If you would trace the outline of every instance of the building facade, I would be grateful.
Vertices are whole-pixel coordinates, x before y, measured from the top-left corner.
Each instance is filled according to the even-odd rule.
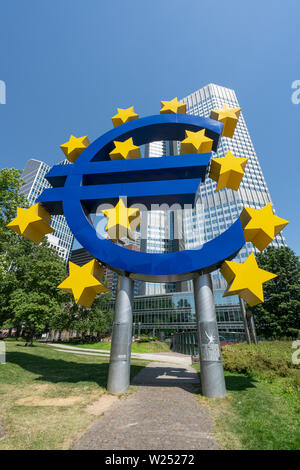
[[[164,294],[149,296],[138,296],[134,298],[133,311],[133,320],[135,333],[139,330],[143,332],[149,332],[155,335],[160,331],[169,332],[176,332],[193,331],[197,330],[194,296],[192,292],[177,292],[175,293]],[[244,328],[242,315],[237,295],[233,298],[223,298],[223,290],[215,289],[214,295],[219,333],[221,334],[244,335]]]
[[[50,166],[43,162],[35,159],[29,159],[22,173],[22,179],[25,184],[21,187],[20,191],[24,193],[31,205],[33,205],[44,189],[52,187],[45,178],[45,175],[49,172]],[[56,231],[51,234],[47,234],[46,236],[50,245],[57,251],[60,256],[66,260],[69,259],[73,243],[73,236],[63,215],[56,215],[51,218],[51,227]],[[68,164],[68,160],[64,160],[58,164]]]
[[[216,183],[208,177],[200,186],[198,197],[194,207],[185,209],[182,213],[183,240],[180,245],[186,249],[192,249],[200,246],[219,235],[231,226],[234,221],[238,218],[244,206],[259,209],[272,201],[269,191],[242,112],[241,113],[233,138],[221,137],[217,152],[213,158],[224,157],[229,149],[237,157],[249,158],[244,176],[238,191],[225,188],[216,192]],[[209,117],[212,109],[220,109],[225,103],[230,107],[240,107],[239,103],[234,90],[214,84],[210,84],[179,100],[187,105],[186,110],[187,114]],[[156,211],[147,213],[143,222],[147,229],[147,241],[142,251],[147,251],[160,253],[169,251],[169,247],[173,242],[171,235],[172,231],[168,212]],[[146,146],[145,157],[155,157],[170,155],[169,142],[154,142]],[[167,292],[166,285],[146,283],[143,294],[153,295]],[[258,250],[250,243],[246,243],[245,247],[241,250],[235,260],[242,262],[252,253]],[[217,270],[212,276],[214,288],[225,289],[226,283]],[[280,232],[271,244],[278,247],[286,245],[284,236]],[[183,289],[173,289],[173,291],[180,290],[192,291],[192,282],[188,280]],[[178,153],[180,143],[177,143],[178,147],[174,153]],[[169,237],[169,246],[167,242]]]
[[[213,158],[224,157],[229,149],[237,157],[249,158],[238,192],[226,188],[216,192],[216,183],[208,177],[199,187],[197,199],[193,208],[185,208],[180,215],[182,222],[182,238],[176,246],[173,241],[174,233],[169,211],[153,211],[143,214],[141,251],[159,253],[182,249],[198,248],[228,229],[239,216],[244,206],[260,209],[272,200],[242,112],[241,113],[233,138],[221,137],[217,153],[213,154]],[[184,331],[196,338],[196,329],[192,282],[188,281],[185,285],[168,291],[167,284],[144,283],[142,295],[134,299],[134,323],[142,329],[151,330],[160,330],[171,328],[184,336]],[[223,298],[226,283],[218,270],[212,274],[219,332],[221,336],[243,337],[244,329],[238,296]],[[220,109],[225,104],[233,108],[240,106],[234,90],[213,84],[210,84],[179,100],[187,105],[187,114],[209,117],[212,109]],[[145,158],[152,158],[178,153],[181,143],[153,142],[145,146]],[[258,250],[250,243],[246,243],[234,261],[243,262],[252,253]],[[284,236],[280,233],[271,244],[277,248],[286,244]]]
[[[244,206],[260,209],[272,200],[256,153],[242,112],[241,112],[233,138],[221,137],[217,152],[213,158],[224,157],[229,149],[234,156],[248,158],[244,176],[238,191],[225,188],[216,192],[216,182],[208,178],[201,184],[196,208],[184,213],[184,231],[185,247],[189,249],[202,244],[216,237],[230,227],[239,216]],[[179,100],[187,104],[187,114],[209,117],[212,109],[220,109],[225,104],[233,108],[240,106],[234,90],[213,84],[210,84]],[[246,243],[234,261],[244,262],[251,252],[255,253],[257,249],[250,243]],[[219,272],[212,273],[214,288],[225,288],[225,282]],[[284,236],[280,232],[271,245],[278,247],[286,245]],[[191,282],[188,290],[192,289]]]
[[[176,210],[153,210],[142,213],[141,228],[141,239],[140,248],[142,252],[155,253],[162,253],[180,251],[184,249],[183,223],[183,211],[178,209]],[[140,295],[155,295],[186,290],[186,282],[172,283],[153,283],[148,282],[144,283],[140,283]],[[145,149],[144,158],[156,158],[168,155],[178,155],[178,147],[177,142],[167,141],[157,141],[145,145]]]

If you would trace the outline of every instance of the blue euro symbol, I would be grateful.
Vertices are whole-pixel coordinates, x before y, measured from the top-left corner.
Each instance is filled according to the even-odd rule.
[[[180,141],[185,138],[185,130],[196,131],[204,129],[207,136],[213,139],[213,150],[216,151],[223,126],[220,122],[202,117],[180,114],[163,114],[138,119],[112,129],[94,141],[79,157],[73,165],[55,165],[46,176],[53,187],[45,190],[38,199],[51,214],[64,214],[71,230],[81,245],[98,260],[116,272],[138,280],[157,282],[172,282],[192,279],[197,272],[207,273],[219,268],[225,259],[232,259],[245,244],[243,230],[239,219],[228,229],[216,238],[206,243],[197,249],[158,254],[132,251],[113,243],[97,234],[88,217],[102,203],[116,204],[121,196],[127,196],[127,206],[139,203],[150,209],[152,204],[178,204],[182,207],[186,204],[193,204],[200,184],[205,178],[211,157],[211,153],[111,161],[108,153],[114,149],[113,140],[124,141],[132,136],[134,144],[138,146],[155,141],[167,140]]]

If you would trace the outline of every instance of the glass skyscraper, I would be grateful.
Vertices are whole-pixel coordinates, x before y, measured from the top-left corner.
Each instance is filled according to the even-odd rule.
[[[180,251],[184,249],[183,224],[182,210],[171,211],[161,210],[151,210],[153,211],[142,212],[141,219],[141,237],[140,250],[144,252],[153,253],[163,253],[167,252]],[[176,142],[162,141],[157,141],[145,145],[145,149],[144,158],[151,158],[160,157],[166,155],[178,155],[178,147]],[[160,283],[140,282],[140,294],[145,295],[153,295],[181,291],[186,284],[185,282],[177,283]]]
[[[251,140],[242,112],[241,113],[233,138],[221,137],[217,153],[213,154],[213,158],[224,157],[229,149],[234,156],[248,158],[244,176],[238,191],[225,188],[216,192],[216,182],[207,177],[205,182],[200,185],[198,200],[194,208],[184,210],[182,214],[183,228],[183,240],[182,245],[186,249],[193,249],[216,237],[230,227],[239,216],[244,206],[259,209],[272,201],[259,161]],[[187,105],[187,114],[209,117],[212,109],[220,109],[225,104],[232,108],[240,107],[234,90],[213,84],[210,84],[179,100]],[[143,225],[147,227],[147,244],[142,246],[142,251],[159,252],[169,251],[167,242],[170,232],[170,226],[168,213],[155,211],[144,215]],[[145,147],[145,157],[157,157],[169,154],[168,142],[154,142]],[[241,250],[235,260],[241,262],[245,261],[251,252],[257,251],[251,243],[246,243],[245,247]],[[166,292],[166,285],[147,284],[143,293],[148,294],[160,294]],[[224,289],[226,284],[218,271],[212,274],[214,289]],[[271,244],[278,247],[285,245],[284,236],[280,233]],[[183,290],[192,290],[192,284],[190,280],[187,287]]]
[[[50,171],[50,166],[43,162],[35,159],[29,159],[22,174],[22,179],[25,183],[21,188],[21,192],[23,192],[29,201],[30,205],[33,205],[44,189],[52,187],[45,178],[45,175]],[[73,236],[63,215],[57,215],[51,217],[51,227],[56,231],[51,234],[47,234],[46,236],[50,245],[57,250],[58,254],[66,260],[70,259],[69,258],[73,242]],[[63,160],[58,164],[69,164],[68,160]]]
[[[216,182],[207,177],[205,183],[200,185],[198,208],[190,211],[184,217],[184,223],[185,247],[188,249],[214,238],[229,228],[239,216],[244,206],[259,209],[272,201],[267,185],[262,172],[258,157],[253,146],[242,112],[241,112],[233,138],[221,137],[217,152],[213,158],[224,157],[229,149],[234,156],[248,158],[247,164],[243,178],[238,191],[225,188],[216,192]],[[220,109],[225,104],[233,108],[240,106],[234,90],[213,84],[210,84],[179,100],[187,104],[187,114],[209,117],[211,109]],[[246,243],[234,261],[244,262],[251,252],[258,251],[251,243]],[[226,283],[218,272],[212,274],[214,288],[224,288]],[[278,247],[286,245],[284,236],[280,232],[271,244]]]

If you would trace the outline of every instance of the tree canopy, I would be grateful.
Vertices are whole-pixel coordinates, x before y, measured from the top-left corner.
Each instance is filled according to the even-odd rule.
[[[279,276],[264,284],[264,292],[265,302],[250,309],[254,313],[257,332],[267,338],[279,338],[284,336],[297,337],[300,332],[300,263],[299,259],[291,249],[287,247],[283,247],[278,248],[270,247],[257,255],[258,266]]]
[[[2,169],[0,173],[0,327],[9,328],[13,327],[22,328],[31,343],[34,336],[52,328],[60,330],[71,328],[81,332],[89,332],[103,333],[109,330],[111,319],[110,315],[106,315],[103,310],[105,303],[109,302],[110,294],[105,294],[97,299],[93,305],[92,309],[84,309],[75,305],[72,295],[56,288],[68,275],[66,263],[48,243],[46,237],[38,246],[31,241],[25,239],[6,227],[7,223],[15,217],[17,207],[28,207],[28,202],[26,198],[20,191],[21,183],[21,171],[14,169]]]

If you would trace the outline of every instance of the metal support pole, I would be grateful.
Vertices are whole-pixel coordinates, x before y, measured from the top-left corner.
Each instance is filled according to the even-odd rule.
[[[132,312],[133,294],[134,280],[124,276],[119,276],[115,308],[115,315],[113,327],[111,348],[109,369],[107,389],[112,393],[124,393],[128,391],[130,380],[130,364],[132,333]]]
[[[253,313],[249,311],[248,310],[247,315],[249,319],[250,328],[252,337],[252,339],[255,345],[259,344],[258,343],[257,340],[255,324],[254,319]]]
[[[194,280],[194,292],[198,331],[198,338],[200,362],[200,366],[202,389],[202,395],[209,397],[224,397],[226,393],[225,379],[221,356],[221,351],[217,323],[211,277],[210,274],[203,274],[197,276]]]
[[[251,344],[251,338],[248,323],[246,310],[244,300],[240,297],[239,296],[239,300],[242,313],[243,320],[245,332],[247,344]]]

